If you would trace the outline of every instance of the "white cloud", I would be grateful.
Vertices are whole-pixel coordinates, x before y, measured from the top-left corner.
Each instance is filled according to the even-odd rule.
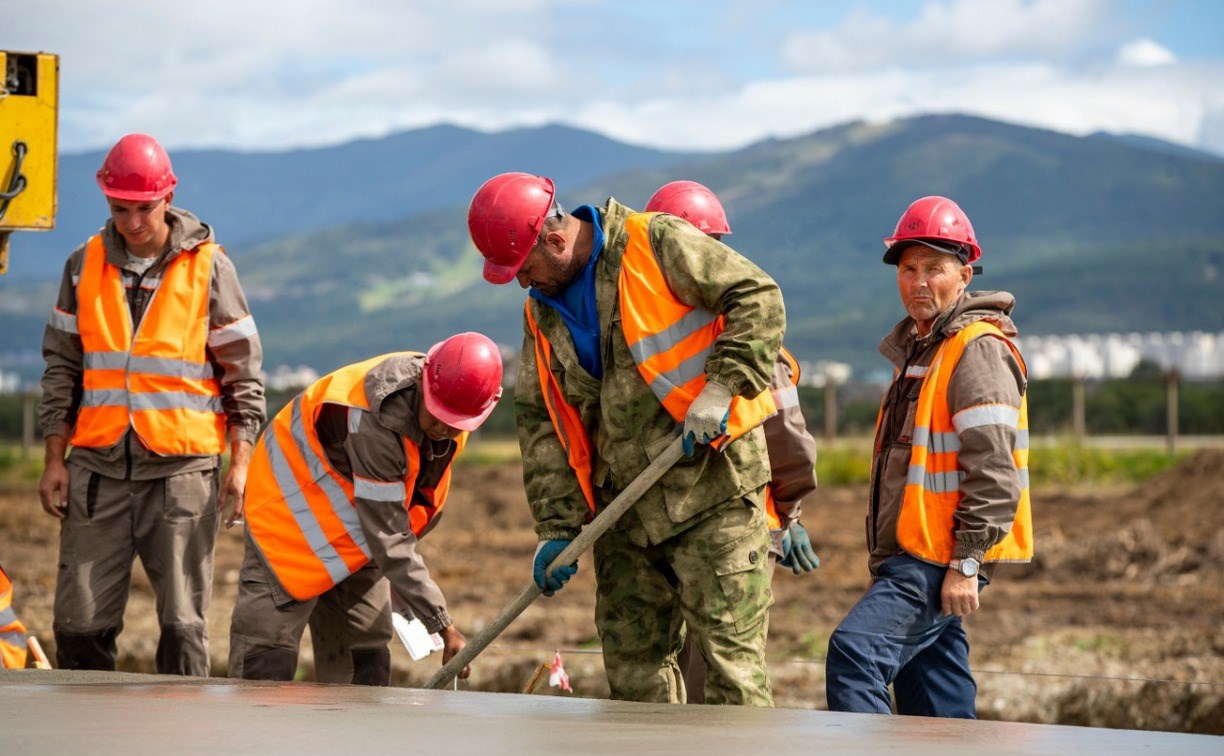
[[[800,77],[753,84],[723,98],[702,100],[658,99],[625,105],[599,103],[579,112],[573,121],[589,128],[599,128],[627,141],[692,149],[726,149],[767,137],[789,137],[855,119],[884,120],[921,114],[959,112],[1081,135],[1097,131],[1134,132],[1190,145],[1199,144],[1205,123],[1216,123],[1224,111],[1224,64],[1181,64],[1147,69],[1119,68],[1077,72],[1046,64],[1034,63],[974,67],[956,71],[887,69],[883,71]]]
[[[1165,65],[1175,63],[1177,59],[1173,52],[1153,40],[1147,39],[1138,39],[1126,43],[1117,51],[1116,62],[1122,66],[1147,67]]]
[[[854,9],[826,28],[796,29],[778,38],[767,33],[764,18],[811,18],[797,0],[761,0],[749,14],[729,0],[714,0],[696,17],[691,3],[659,4],[625,0],[626,8],[610,11],[590,0],[449,0],[445,3],[325,0],[219,0],[170,3],[148,0],[58,0],[56,12],[18,14],[5,26],[6,47],[46,50],[61,54],[60,145],[66,151],[105,147],[124,131],[154,132],[172,148],[214,146],[243,149],[277,149],[326,144],[445,122],[488,131],[551,122],[569,123],[634,143],[669,148],[728,149],[768,137],[789,137],[856,118],[877,120],[930,112],[963,112],[1077,133],[1104,130],[1139,133],[1219,150],[1224,139],[1224,61],[1181,61],[1168,48],[1127,28],[1115,5],[1104,0],[928,0],[909,21]]]
[[[890,65],[913,67],[946,66],[952,62],[977,61],[1001,56],[1034,58],[1040,55],[1063,55],[1082,46],[1108,9],[1102,0],[933,0],[924,5],[918,17],[907,23],[864,10],[855,10],[833,29],[796,30],[782,42],[782,60],[793,72],[814,73],[873,69]]]

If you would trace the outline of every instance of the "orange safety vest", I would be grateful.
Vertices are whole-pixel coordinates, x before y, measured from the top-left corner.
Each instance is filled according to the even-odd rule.
[[[224,448],[226,420],[221,401],[220,386],[206,353],[209,330],[209,296],[213,259],[220,247],[209,242],[179,253],[166,267],[134,335],[120,268],[106,262],[106,252],[100,234],[89,239],[76,291],[79,309],[76,318],[83,349],[83,395],[70,442],[77,447],[107,447],[116,444],[130,425],[149,451],[167,456],[203,456],[220,454]]]
[[[985,321],[976,321],[945,341],[926,370],[916,409],[909,470],[897,527],[897,542],[909,555],[936,564],[947,564],[953,557],[955,542],[955,514],[961,499],[960,482],[965,473],[958,464],[959,432],[968,427],[1004,422],[1015,423],[1018,433],[1012,456],[1021,484],[1020,498],[1010,531],[1004,539],[986,552],[984,562],[1028,562],[1034,554],[1028,468],[1029,446],[1027,398],[1022,396],[1020,409],[1005,405],[987,404],[971,407],[951,416],[946,400],[949,381],[967,345],[980,336],[1000,338],[1007,344],[1025,372],[1024,361],[1017,348],[998,327]],[[882,408],[877,421],[877,435],[883,413]]]
[[[790,369],[792,385],[781,388],[770,389],[778,412],[790,407],[799,405],[797,389],[801,373],[799,364],[795,357],[784,347],[780,347],[779,358],[787,363]],[[765,491],[765,513],[769,530],[781,530],[781,520],[777,511],[777,507],[772,485],[767,485]]]
[[[619,305],[626,341],[644,381],[676,422],[683,422],[690,405],[706,384],[705,363],[725,325],[725,316],[690,306],[679,300],[668,286],[651,245],[649,223],[657,213],[632,213],[625,221],[628,240],[622,259],[618,282]],[[596,508],[591,478],[592,445],[577,410],[568,403],[551,367],[552,346],[537,324],[528,299],[525,306],[527,323],[534,336],[536,365],[547,410],[592,514]],[[726,433],[710,445],[720,450],[777,412],[772,393],[763,390],[754,400],[739,396],[732,398]]]
[[[12,607],[12,583],[4,569],[0,566],[0,668],[9,669],[22,669],[26,667],[28,655],[27,636],[26,627],[17,617]]]
[[[394,483],[346,478],[330,464],[317,433],[316,422],[323,404],[334,404],[368,411],[370,405],[365,392],[365,377],[374,366],[399,353],[378,356],[340,369],[315,382],[281,410],[261,436],[252,455],[246,489],[245,521],[250,535],[286,591],[298,601],[318,597],[366,565],[372,557],[353,502],[356,497],[401,503],[407,511],[412,532],[419,538],[445,505],[451,479],[450,462],[435,488],[418,491],[426,503],[414,503],[415,482],[420,469],[420,448],[407,437],[402,438],[407,463],[404,481]],[[468,435],[465,431],[456,438],[456,457],[464,446]]]

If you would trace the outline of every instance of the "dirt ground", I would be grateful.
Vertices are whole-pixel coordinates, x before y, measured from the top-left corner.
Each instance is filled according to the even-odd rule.
[[[981,717],[1001,720],[1224,734],[1224,451],[1208,449],[1139,487],[1036,488],[1033,493],[1038,556],[1030,566],[1002,567],[983,596],[983,607],[967,621]],[[821,488],[803,516],[823,563],[817,572],[800,578],[783,569],[775,575],[769,651],[776,704],[785,708],[825,708],[823,656],[829,634],[866,585],[863,488]],[[535,539],[517,464],[461,466],[444,519],[421,545],[461,630],[471,637],[527,584]],[[555,598],[538,600],[474,664],[472,679],[460,686],[479,690],[520,691],[540,664],[560,648],[577,696],[607,696],[593,620],[593,571],[588,554],[577,575]],[[33,486],[0,489],[0,558],[16,584],[15,608],[54,660],[51,624],[58,536],[57,524],[40,510]],[[225,674],[229,615],[235,595],[242,541],[238,529],[221,532],[210,626],[213,675]],[[120,670],[152,672],[157,635],[152,593],[139,567],[120,640]],[[395,685],[421,685],[437,669],[438,654],[415,663],[394,643]],[[303,643],[302,679],[311,679],[310,643]],[[538,693],[565,696],[544,684]]]

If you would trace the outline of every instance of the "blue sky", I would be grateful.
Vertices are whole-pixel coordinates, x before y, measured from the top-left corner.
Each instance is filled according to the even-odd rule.
[[[393,0],[179,0],[49,0],[6,18],[1,48],[22,51],[43,50],[61,55],[60,147],[65,153],[106,147],[125,132],[145,130],[169,146],[272,150],[336,143],[444,122],[490,131],[554,121],[592,130],[622,141],[672,149],[715,150],[736,148],[769,137],[789,137],[856,119],[880,121],[924,113],[961,112],[1081,135],[1101,130],[1147,135],[1224,154],[1224,3],[1211,0],[862,0],[851,2],[804,0],[624,0],[448,0],[444,2],[397,2]]]

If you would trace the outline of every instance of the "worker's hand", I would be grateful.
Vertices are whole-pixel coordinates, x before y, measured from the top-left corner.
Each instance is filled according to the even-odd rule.
[[[953,615],[961,617],[966,617],[979,608],[979,584],[977,576],[966,577],[954,569],[947,569],[941,589],[941,602],[943,615]]]
[[[696,444],[707,444],[725,434],[732,396],[729,389],[708,379],[701,392],[691,403],[685,418],[682,430],[683,445],[686,456],[693,456]]]
[[[443,666],[447,663],[465,647],[467,638],[452,624],[438,632],[444,643],[442,662]],[[463,668],[456,676],[461,679],[468,679],[471,669],[469,664]]]
[[[815,552],[805,528],[796,521],[790,527],[783,537],[782,543],[783,557],[780,563],[784,566],[790,568],[797,575],[813,571],[820,566],[820,560]]]
[[[45,464],[44,470],[39,483],[39,494],[42,507],[47,513],[61,520],[66,518],[68,509],[69,481],[69,474],[62,457],[57,459],[49,456]]]
[[[541,590],[545,596],[552,596],[558,590],[576,573],[578,568],[576,563],[555,568],[549,576],[545,574],[547,567],[572,541],[564,539],[542,541],[536,549],[533,565],[533,577],[536,584]]]
[[[228,506],[230,513],[225,518],[225,525],[227,529],[242,519],[244,512],[244,495],[252,449],[250,441],[237,441],[231,443],[231,456],[228,470],[222,484],[218,500],[219,511],[224,517]]]

